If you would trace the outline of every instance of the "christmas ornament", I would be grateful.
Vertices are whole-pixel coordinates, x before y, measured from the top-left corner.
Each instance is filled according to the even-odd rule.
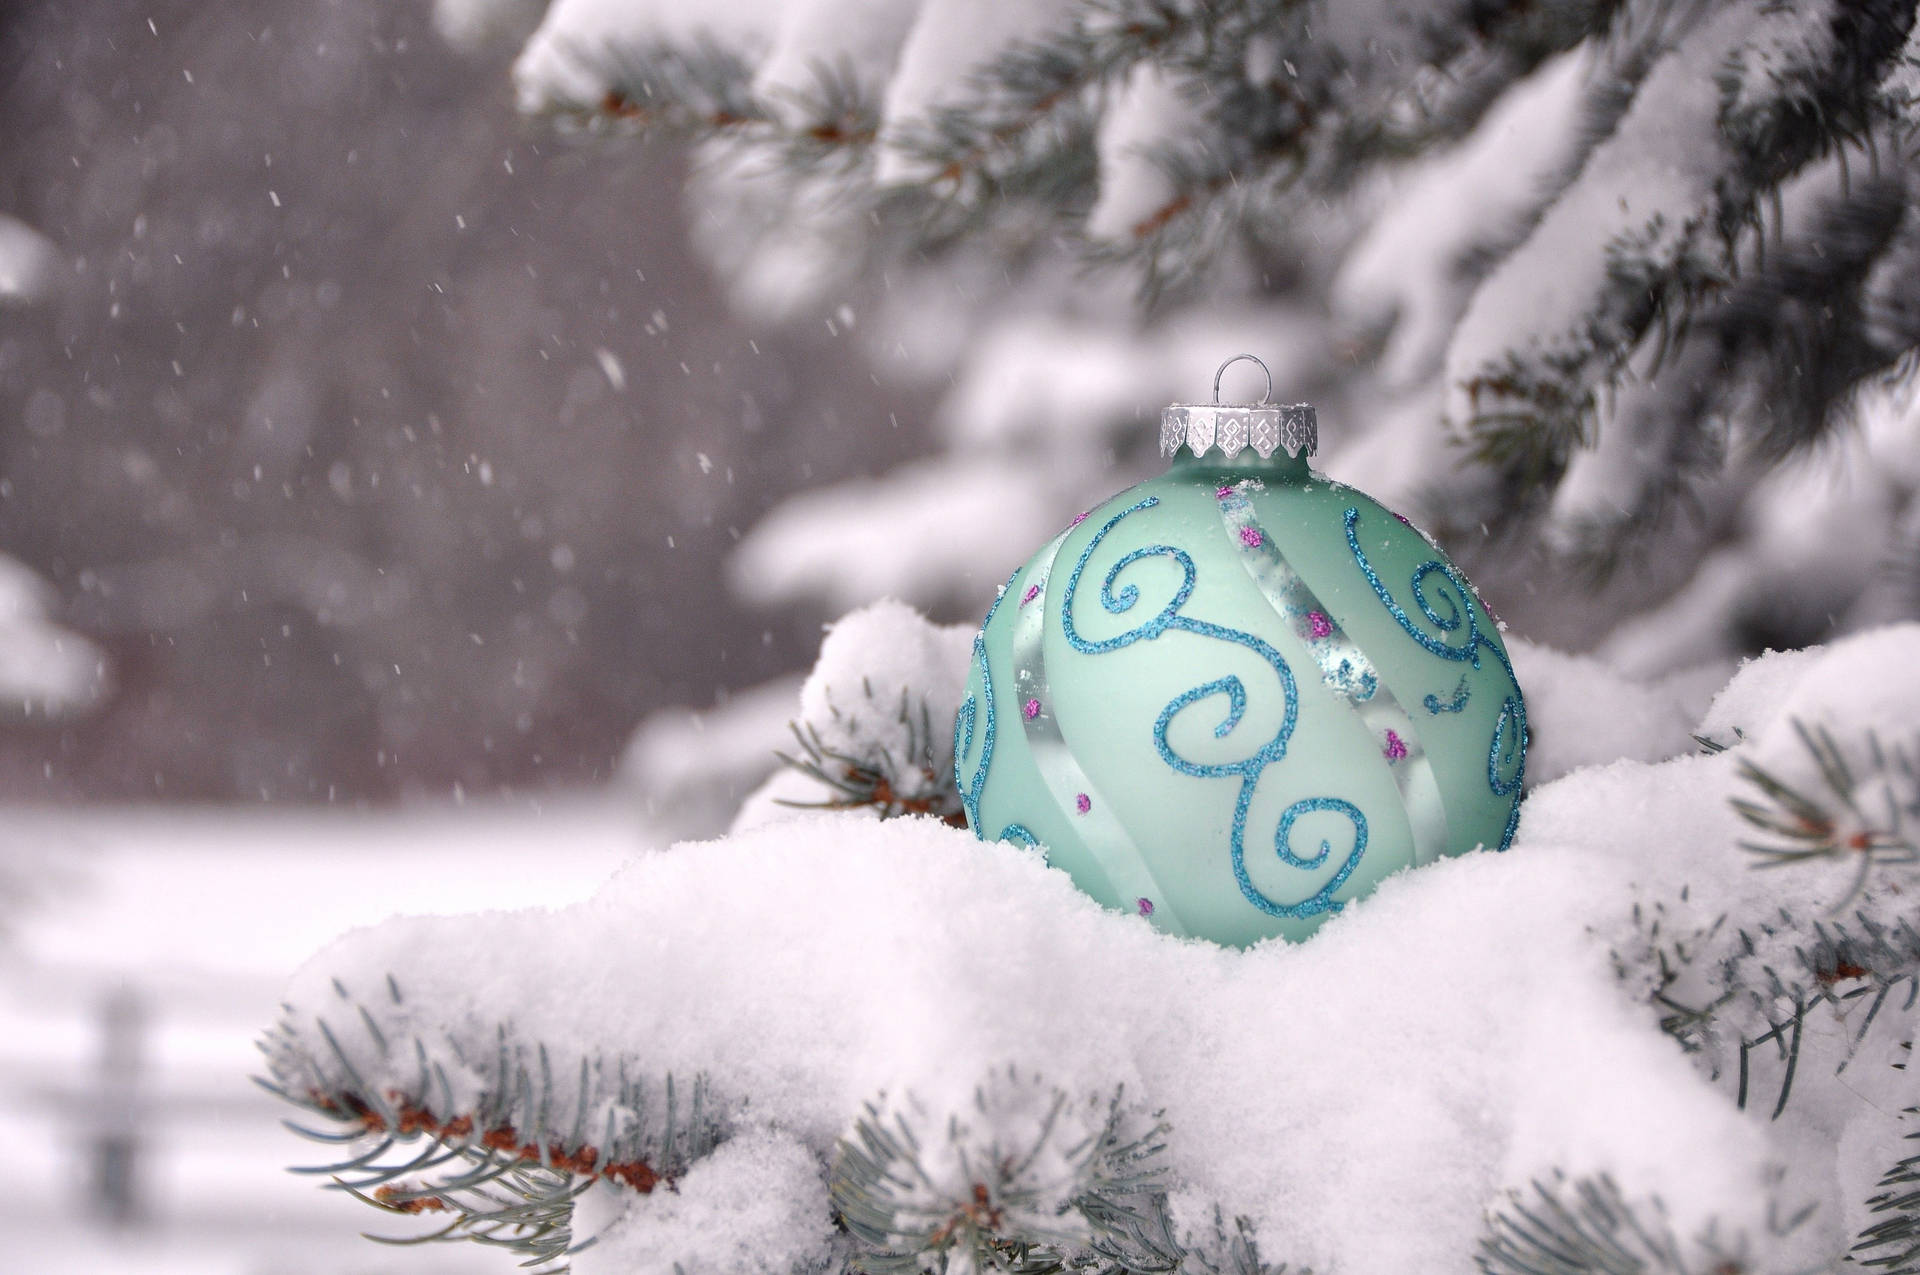
[[[984,621],[955,729],[955,774],[967,820],[978,836],[1034,845],[1100,903],[1138,913],[1160,930],[1242,946],[1276,935],[1298,940],[1395,871],[1484,846],[1505,849],[1517,822],[1526,747],[1525,705],[1496,623],[1467,581],[1430,539],[1372,499],[1309,469],[1318,429],[1312,406],[1271,404],[1271,375],[1259,404],[1221,405],[1220,379],[1241,354],[1220,366],[1211,404],[1173,404],[1163,414],[1160,446],[1172,469],[1083,514],[1012,576]]]

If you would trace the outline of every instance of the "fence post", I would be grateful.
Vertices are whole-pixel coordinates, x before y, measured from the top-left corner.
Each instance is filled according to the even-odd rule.
[[[141,1157],[141,1074],[145,1065],[147,1015],[143,999],[129,984],[121,983],[101,1001],[99,1017],[101,1047],[92,1104],[89,1200],[91,1211],[118,1227],[138,1222],[142,1214],[139,1164]]]

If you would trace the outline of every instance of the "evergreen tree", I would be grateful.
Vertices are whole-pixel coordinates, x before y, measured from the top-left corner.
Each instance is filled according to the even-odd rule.
[[[687,19],[672,6],[557,0],[518,63],[523,105],[587,132],[672,129],[702,140],[706,163],[689,196],[743,303],[791,310],[867,290],[839,310],[884,361],[928,305],[950,303],[968,353],[944,418],[956,455],[900,475],[829,529],[825,503],[788,510],[741,549],[741,578],[771,598],[810,588],[844,601],[909,578],[922,602],[978,590],[977,559],[1010,565],[1041,540],[1019,516],[969,517],[967,508],[1074,502],[1120,484],[1099,462],[1141,401],[1189,396],[1194,361],[1289,340],[1282,369],[1320,400],[1381,422],[1330,464],[1384,494],[1418,496],[1447,535],[1531,536],[1567,560],[1608,568],[1657,543],[1669,598],[1628,589],[1652,616],[1614,639],[1643,669],[1739,650],[1760,618],[1809,638],[1822,626],[1753,608],[1818,574],[1835,628],[1911,612],[1920,590],[1830,563],[1895,551],[1911,533],[1910,435],[1847,425],[1912,358],[1913,5],[1892,3],[1084,3],[1011,4],[830,0]],[[552,1269],[591,1242],[577,1213],[647,1198],[653,1240],[693,1227],[715,1269],[1270,1273],[1383,1247],[1269,1197],[1255,1220],[1203,1192],[1283,1164],[1322,1134],[1248,1151],[1229,1100],[1086,1083],[1089,1054],[1146,1072],[1188,1042],[1143,1041],[1123,1006],[1023,1001],[1027,980],[1097,999],[1132,978],[1165,1003],[1218,997],[1220,1034],[1253,1013],[1233,989],[1285,984],[1285,956],[1231,968],[1189,947],[1132,948],[1111,915],[1084,920],[1004,846],[948,879],[945,721],[966,655],[952,632],[867,615],[809,682],[781,801],[862,810],[786,825],[751,803],[738,836],[651,862],[576,917],[477,918],[361,936],[315,966],[266,1043],[271,1085],[348,1149],[323,1171],[390,1213],[445,1215],[443,1235],[503,1244]],[[1674,1045],[1644,1061],[1649,1098],[1630,1167],[1644,1176],[1669,1109],[1776,1149],[1740,1218],[1577,1163],[1518,1190],[1447,1180],[1485,1213],[1436,1223],[1415,1198],[1368,1200],[1364,1217],[1383,1231],[1426,1216],[1432,1244],[1491,1273],[1916,1270],[1909,1056],[1920,977],[1914,896],[1916,628],[1754,663],[1719,696],[1696,741],[1644,740],[1649,765],[1586,770],[1531,799],[1514,856],[1595,874],[1593,907],[1514,934],[1608,951],[1633,1032],[1677,1042],[1704,1079],[1661,1089]],[[929,1051],[1042,1035],[1070,1083],[994,1064],[964,1098],[887,1090],[825,1115],[846,1078],[809,1049],[867,1047],[864,1013],[916,1014]],[[1527,1065],[1546,1037],[1599,1029],[1581,956],[1505,951],[1444,1066]],[[1618,758],[1599,723],[1657,688],[1514,643],[1530,721],[1575,765]],[[1777,539],[1822,440],[1875,458],[1880,487],[1834,497],[1797,525],[1858,533],[1794,558]],[[1422,1092],[1472,1134],[1513,1145],[1527,1083],[1589,1085],[1603,1107],[1608,1076],[1499,1079]],[[1406,1133],[1328,1158],[1327,1175],[1414,1181],[1447,1139]],[[1341,1041],[1280,1038],[1241,1068],[1308,1075]],[[953,1004],[889,1004],[891,972],[949,975]],[[820,991],[731,947],[739,933],[822,967]],[[745,1065],[720,1055],[736,1019],[789,1055]],[[1347,1101],[1425,1120],[1377,1094],[1327,1092],[1311,1112],[1334,1128]],[[678,1257],[626,1245],[595,1258],[602,1270],[649,1269]],[[1007,924],[954,884],[1006,888],[1021,908]],[[1222,1141],[1205,1146],[1166,1109],[1180,1107]],[[632,950],[601,966],[602,939],[633,932]],[[1542,976],[1539,1007],[1540,1028],[1515,1007]],[[1114,280],[1137,292],[1138,307],[1114,318]],[[1668,1164],[1672,1188],[1720,1168]],[[866,546],[905,537],[897,570]]]
[[[1909,438],[1850,428],[1862,390],[1905,371],[1920,333],[1908,311],[1914,271],[1912,6],[1897,2],[1784,4],[1657,0],[1452,3],[1148,0],[989,5],[827,0],[690,17],[670,5],[606,6],[559,0],[523,50],[515,73],[524,109],[594,135],[670,130],[702,144],[688,206],[707,254],[749,309],[856,317],[879,370],[958,378],[937,419],[952,454],[859,493],[872,517],[849,520],[841,502],[802,498],[750,536],[734,565],[743,592],[774,601],[821,593],[842,609],[884,594],[977,607],[993,572],[937,547],[945,527],[978,521],[974,490],[1000,486],[1008,563],[1031,547],[1020,508],[1071,511],[1145,451],[1139,418],[1194,392],[1223,349],[1278,353],[1282,392],[1319,401],[1333,449],[1326,468],[1413,512],[1471,560],[1499,562],[1537,541],[1549,550],[1529,570],[1541,617],[1576,609],[1562,578],[1636,569],[1579,620],[1589,644],[1616,628],[1612,655],[1643,674],[1915,613]],[[1819,443],[1868,472],[1844,497],[1792,478],[1821,463]],[[876,564],[867,551],[883,526],[921,551]],[[1845,567],[1804,540],[1853,536]],[[1809,503],[1798,544],[1769,533]],[[1779,605],[1781,576],[1806,585],[1805,606]]]

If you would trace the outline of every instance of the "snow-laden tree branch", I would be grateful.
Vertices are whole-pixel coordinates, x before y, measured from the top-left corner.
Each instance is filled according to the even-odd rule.
[[[923,604],[980,603],[997,574],[1033,548],[1033,531],[1085,506],[1095,469],[1136,464],[1135,424],[1200,384],[1226,349],[1257,348],[1287,363],[1287,394],[1320,402],[1335,474],[1400,504],[1452,541],[1538,529],[1557,566],[1616,574],[1660,543],[1664,566],[1611,612],[1611,624],[1673,592],[1689,650],[1731,655],[1753,638],[1761,523],[1775,516],[1772,473],[1799,474],[1820,441],[1852,448],[1845,426],[1882,378],[1912,367],[1916,75],[1909,0],[1800,5],[1692,0],[1533,3],[1130,0],[828,0],[715,9],[558,0],[523,48],[514,73],[523,108],[560,128],[600,137],[666,130],[699,143],[688,203],[697,242],[746,308],[789,315],[822,305],[853,315],[876,368],[911,379],[956,378],[938,417],[949,457],[786,505],[745,539],[735,579],[764,599],[823,598],[837,610],[890,592]],[[1847,590],[1761,628],[1768,639],[1809,637],[1920,606],[1863,577]],[[1004,518],[966,555],[944,534],[996,496]],[[1871,539],[1897,556],[1905,489],[1881,514]],[[996,436],[1017,385],[1036,424]],[[1032,390],[1037,367],[1061,385],[1098,388],[1071,396]],[[1642,668],[1651,650],[1624,629],[1619,652]]]

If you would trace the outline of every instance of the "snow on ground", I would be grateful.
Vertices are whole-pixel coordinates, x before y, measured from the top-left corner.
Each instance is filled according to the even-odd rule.
[[[375,1275],[505,1272],[515,1268],[506,1255],[466,1245],[394,1250],[358,1238],[382,1222],[364,1205],[283,1171],[315,1150],[279,1126],[285,1110],[248,1080],[262,1069],[253,1041],[274,1010],[288,971],[341,932],[398,914],[457,913],[492,907],[560,906],[583,899],[648,841],[626,801],[598,799],[385,814],[235,811],[13,809],[0,816],[0,857],[40,883],[30,899],[0,899],[0,1133],[10,1151],[0,1162],[0,1225],[8,1233],[6,1270],[59,1269],[91,1275]],[[121,988],[136,995],[146,1017],[141,1226],[114,1228],[86,1211],[90,1111],[101,1109],[102,1006]]]

